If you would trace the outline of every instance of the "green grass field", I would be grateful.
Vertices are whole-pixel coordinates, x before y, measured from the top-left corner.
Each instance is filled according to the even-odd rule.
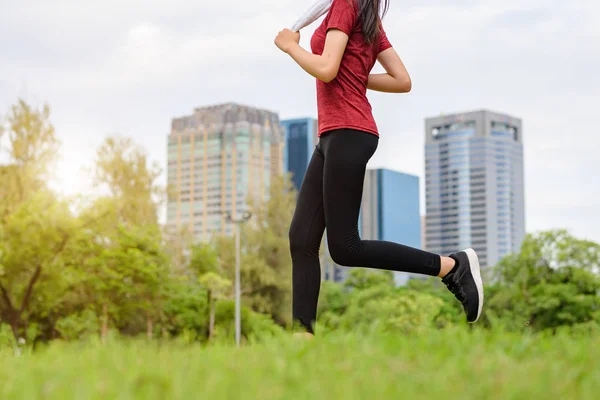
[[[97,344],[53,344],[34,353],[25,352],[18,357],[8,350],[0,351],[0,399],[262,399],[597,399],[600,392],[600,338],[546,337],[459,330],[455,331],[438,331],[411,337],[383,336],[360,337],[341,334],[324,335],[311,341],[299,341],[288,338],[273,339],[264,343],[247,345],[240,349],[224,346],[179,345],[175,343],[149,344],[143,341],[114,342],[104,346]]]

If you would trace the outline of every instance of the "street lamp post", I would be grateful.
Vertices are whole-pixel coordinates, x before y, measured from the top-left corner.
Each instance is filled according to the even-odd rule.
[[[252,214],[246,210],[240,217],[233,217],[230,212],[225,213],[225,219],[235,225],[235,250],[236,254],[235,277],[235,335],[236,345],[240,347],[241,329],[241,319],[240,306],[241,300],[240,277],[240,228],[241,224],[248,221]]]

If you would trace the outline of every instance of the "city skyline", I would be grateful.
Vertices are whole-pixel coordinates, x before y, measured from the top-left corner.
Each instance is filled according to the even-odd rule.
[[[153,161],[159,161],[165,170],[162,179],[166,184],[165,141],[171,116],[186,113],[191,107],[233,101],[278,111],[281,118],[316,115],[314,80],[276,49],[272,42],[278,30],[292,23],[309,2],[287,0],[265,1],[259,7],[247,2],[210,3],[178,0],[174,2],[118,2],[111,0],[81,6],[50,1],[14,2],[3,6],[0,22],[3,50],[0,56],[0,113],[4,114],[19,96],[33,104],[50,103],[52,120],[63,143],[58,188],[70,195],[87,189],[87,176],[83,171],[106,135],[127,135],[144,146]],[[600,4],[591,1],[572,4],[555,1],[466,1],[412,0],[392,3],[384,24],[389,37],[406,64],[413,79],[413,91],[407,95],[368,94],[381,132],[380,146],[370,165],[404,171],[424,178],[423,119],[427,116],[483,108],[505,111],[526,121],[525,165],[527,231],[566,228],[579,237],[600,241],[600,226],[589,222],[600,219],[600,181],[589,177],[597,160],[598,137],[589,126],[589,116],[595,113],[595,101],[600,95],[600,82],[593,75],[600,63],[600,36],[595,17],[600,11]],[[307,48],[315,24],[301,33],[301,44]]]
[[[441,254],[448,254],[460,248],[473,247],[480,253],[482,265],[494,264],[505,255],[517,251],[525,235],[524,216],[523,137],[522,120],[484,109],[470,112],[425,119],[426,188],[425,213],[420,208],[419,178],[402,172],[379,168],[367,170],[359,226],[362,239],[389,240]],[[279,156],[264,165],[268,173],[291,173],[296,189],[300,186],[313,148],[318,140],[316,133],[317,119],[307,118],[279,119],[278,113],[235,103],[228,103],[196,108],[191,116],[173,118],[168,151],[168,183],[176,189],[177,195],[167,203],[167,221],[170,229],[190,225],[197,239],[208,240],[211,234],[232,234],[221,215],[223,209],[234,213],[242,208],[249,193],[262,196],[269,183],[260,179],[260,190],[251,188],[252,168],[244,170],[250,160],[264,162],[264,152],[252,155],[252,133],[264,133],[265,129],[278,136],[279,140],[269,144],[267,153],[273,155],[273,147]],[[445,240],[442,232],[456,232],[457,241]],[[216,172],[217,187],[212,187],[206,181]],[[214,195],[216,203],[211,205],[206,194],[220,188]],[[397,283],[408,278],[396,276]],[[406,179],[416,182],[413,189]],[[207,231],[206,225],[215,226]],[[189,193],[199,196],[191,198]]]

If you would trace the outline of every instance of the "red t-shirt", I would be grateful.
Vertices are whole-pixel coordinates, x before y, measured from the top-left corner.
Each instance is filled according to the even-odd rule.
[[[377,59],[379,53],[391,47],[382,26],[380,38],[370,45],[365,44],[360,21],[358,17],[356,0],[333,0],[332,6],[322,23],[316,30],[311,39],[311,49],[314,54],[321,55],[324,49],[327,30],[332,29],[338,29],[350,36],[342,59],[337,77],[328,84],[317,79],[317,99],[319,136],[323,133],[334,129],[349,128],[364,131],[378,135],[378,129],[372,114],[371,106],[366,96],[368,77]]]

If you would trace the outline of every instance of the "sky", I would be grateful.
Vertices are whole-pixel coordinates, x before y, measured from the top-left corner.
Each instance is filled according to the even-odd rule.
[[[316,117],[315,81],[272,44],[278,31],[291,25],[314,0],[144,0],[87,0],[0,0],[0,118],[19,97],[35,105],[50,104],[52,121],[62,142],[61,161],[56,171],[56,185],[68,195],[87,190],[87,176],[83,169],[93,160],[97,148],[107,136],[130,136],[147,151],[151,159],[166,167],[166,141],[172,117],[191,114],[194,108],[226,102],[237,102],[277,112],[281,118]],[[424,118],[441,114],[483,109],[511,114],[523,120],[527,232],[566,227],[576,236],[600,242],[600,138],[592,118],[600,108],[600,3],[596,0],[392,0],[384,24],[388,37],[408,68],[414,87],[408,95],[368,93],[381,134],[379,149],[368,166],[388,168],[424,177]],[[301,32],[301,43],[306,49],[317,22]]]

